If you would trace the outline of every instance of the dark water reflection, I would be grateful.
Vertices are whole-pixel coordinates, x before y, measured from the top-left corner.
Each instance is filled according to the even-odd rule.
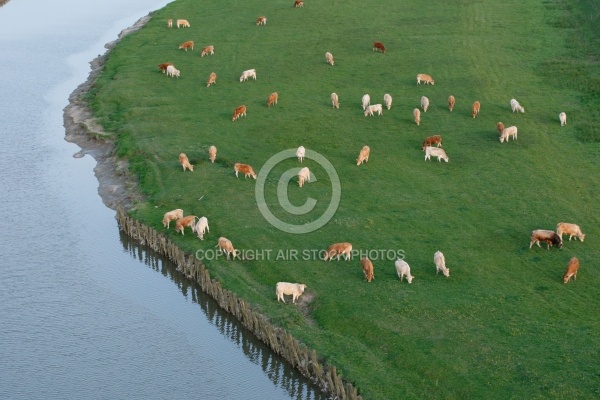
[[[198,284],[188,279],[178,271],[175,264],[151,249],[141,245],[119,230],[120,240],[125,251],[152,270],[162,275],[176,285],[185,298],[190,298],[192,302],[199,305],[208,322],[219,330],[220,334],[236,345],[253,364],[258,365],[273,384],[284,389],[292,399],[320,400],[328,398],[312,382],[290,366],[278,355],[274,353],[231,315],[220,308],[217,302],[203,292]]]

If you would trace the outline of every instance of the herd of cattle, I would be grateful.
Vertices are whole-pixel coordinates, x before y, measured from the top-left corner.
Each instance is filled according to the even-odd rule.
[[[553,245],[560,249],[563,245],[562,235],[568,233],[570,241],[575,236],[583,243],[585,236],[578,225],[564,222],[557,224],[556,231],[539,229],[531,232],[530,250],[535,243],[540,247],[540,242],[545,242],[549,250]],[[183,209],[175,209],[164,214],[162,222],[165,228],[169,229],[171,221],[175,221],[175,231],[183,234],[187,226],[202,240],[209,229],[207,218],[193,215],[183,216]],[[449,159],[442,147],[442,138],[439,134],[425,138],[421,147],[425,154],[425,162],[432,156],[449,163]],[[300,283],[278,282],[276,286],[277,300],[285,302],[284,295],[292,296],[293,303],[302,295],[307,286]],[[350,261],[353,247],[350,242],[331,244],[325,251],[324,261],[342,257]],[[371,104],[370,94],[365,94],[362,98],[362,106],[365,116],[383,115],[383,104]],[[402,281],[406,277],[408,284],[412,283],[414,278],[411,274],[409,265],[404,259],[399,259],[394,262],[398,278]],[[219,237],[216,247],[228,258],[238,256],[239,251],[235,249],[231,241],[224,237]],[[517,126],[505,127],[501,121],[496,126],[501,144],[511,138],[517,139]],[[450,270],[446,266],[443,252],[438,251],[434,254],[433,261],[436,268],[436,276],[440,271],[446,277],[450,277]],[[563,277],[564,283],[576,278],[580,260],[572,256]],[[370,258],[364,257],[359,260],[366,281],[371,282],[374,278],[374,267]],[[257,179],[257,174],[249,164],[234,163],[234,171],[237,178],[240,172],[246,177]],[[420,107],[413,110],[413,117],[416,124],[421,125],[421,109],[425,114],[429,107],[429,99],[422,95]],[[180,77],[180,72],[171,62],[158,64],[159,69],[170,77]],[[308,167],[302,167],[298,174],[298,187],[303,187],[305,182],[310,182],[310,172]],[[356,162],[357,166],[369,161],[370,147],[365,145],[360,151]],[[417,84],[435,85],[434,79],[428,74],[417,74]],[[184,170],[193,171],[193,166],[185,154],[181,153],[178,159]],[[242,71],[239,81],[244,82],[251,78],[257,80],[256,69]],[[233,111],[232,122],[246,115],[246,105],[240,105]],[[524,109],[516,99],[510,99],[511,112],[524,113]],[[474,119],[479,115],[481,106],[478,100],[471,105],[471,115]],[[269,94],[267,101],[267,108],[278,103],[278,93]],[[179,49],[194,51],[194,42],[190,40],[180,44]],[[214,54],[214,45],[209,45],[202,48],[201,57]],[[340,108],[339,95],[332,92],[330,97],[333,108]],[[375,41],[371,50],[386,53],[386,49],[382,42]],[[390,111],[392,104],[392,96],[386,93],[383,98],[386,109]],[[208,153],[211,162],[215,162],[218,148],[210,146]],[[305,155],[305,148],[300,146],[295,154],[301,164]],[[456,101],[455,96],[451,95],[447,98],[449,111],[453,111]],[[176,27],[190,27],[190,23],[184,19],[176,19]],[[327,64],[334,66],[334,56],[327,51],[324,58]],[[217,75],[212,71],[207,81],[207,87],[216,83]],[[268,19],[264,16],[259,16],[255,25],[266,25]],[[566,113],[560,112],[559,119],[561,126],[566,125]],[[295,0],[294,7],[298,8],[304,6],[303,0]],[[173,28],[173,19],[168,19],[168,28]]]

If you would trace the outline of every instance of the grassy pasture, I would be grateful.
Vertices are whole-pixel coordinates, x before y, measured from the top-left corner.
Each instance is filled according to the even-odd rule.
[[[600,396],[600,321],[597,316],[600,274],[597,267],[600,231],[597,210],[600,180],[599,85],[596,19],[572,21],[582,15],[599,15],[595,2],[547,1],[383,1],[376,5],[354,0],[307,1],[303,9],[294,9],[292,0],[230,2],[178,0],[155,13],[144,29],[124,38],[111,55],[89,98],[96,118],[116,136],[118,155],[128,158],[147,200],[133,211],[134,216],[162,231],[162,214],[174,208],[209,219],[210,232],[202,243],[188,230],[184,237],[165,231],[186,250],[211,255],[219,235],[228,237],[238,249],[247,251],[245,260],[204,259],[212,275],[331,362],[368,398],[590,398]],[[281,232],[264,219],[256,204],[254,180],[234,177],[233,163],[250,163],[257,172],[275,153],[301,145],[322,154],[333,164],[342,184],[341,202],[332,220],[317,231],[301,235]],[[300,207],[309,197],[318,201],[311,213],[291,216],[280,209],[276,191],[280,174],[300,164],[291,158],[276,165],[265,182],[266,203],[276,216],[289,223],[305,224],[321,216],[333,195],[328,173],[312,159],[304,162],[318,178],[301,189],[293,178],[286,188],[291,204]],[[375,281],[366,284],[358,260],[324,262],[311,256],[331,243],[349,241],[357,251],[385,251],[385,258],[374,259]],[[567,240],[562,250],[528,249],[531,229],[554,229],[559,221],[578,223],[587,235],[585,242]],[[304,282],[308,287],[299,306],[277,303],[273,287],[277,281]],[[420,147],[424,137],[441,133],[450,163],[425,162]],[[383,93],[391,93],[394,105],[381,116],[364,118],[360,101],[369,92],[372,103],[383,103]],[[389,252],[402,254],[416,277],[411,285],[398,281]],[[571,256],[581,259],[579,279],[566,285],[560,279]],[[518,126],[518,140],[499,144],[496,122]],[[433,252],[443,250],[451,277],[435,276]],[[417,127],[411,114],[424,94],[431,100]],[[161,74],[156,65],[169,60],[181,71],[180,79]],[[354,161],[365,143],[371,147],[370,162],[357,168]],[[185,151],[196,170],[184,174],[178,162],[178,154]],[[187,29],[167,29],[167,19],[187,18],[192,25]],[[247,117],[231,123],[231,113],[241,103],[248,107]],[[238,82],[242,70],[257,69],[257,81]],[[417,73],[433,75],[435,86],[416,85]],[[517,98],[527,113],[512,114],[509,99]],[[482,113],[474,120],[470,115],[470,104],[479,99]],[[370,51],[375,39],[387,45],[386,55]],[[218,147],[217,161],[211,165],[206,151],[211,144]],[[200,58],[202,46],[214,44],[216,55]],[[267,96],[277,90],[280,104],[266,108]],[[178,50],[180,42],[195,40],[194,52]],[[328,96],[338,92],[341,108],[333,110]],[[207,89],[205,82],[213,70],[218,76],[216,85]],[[449,113],[446,102],[449,94],[456,96],[456,108]],[[326,50],[335,56],[335,67],[324,63]],[[560,127],[558,113],[567,112],[568,126]],[[255,26],[257,16],[267,15],[267,26]]]

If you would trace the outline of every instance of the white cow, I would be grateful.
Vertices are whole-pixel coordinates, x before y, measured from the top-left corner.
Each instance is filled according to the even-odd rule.
[[[310,182],[310,172],[308,167],[301,168],[298,174],[299,186],[302,188],[305,182]]]
[[[174,76],[179,77],[180,75],[180,70],[176,69],[173,65],[168,65],[166,71],[167,76],[174,77]]]
[[[304,146],[299,146],[296,152],[296,155],[298,159],[298,161],[302,163],[305,156],[305,150]]]
[[[386,93],[385,95],[384,93],[384,103],[386,107],[389,110],[391,108],[392,104],[392,97],[391,95]]]
[[[422,96],[421,99],[421,106],[424,112],[427,112],[429,105],[429,100],[426,96]]]
[[[339,100],[338,96],[335,92],[331,94],[331,100],[333,108],[335,108],[339,109]]]
[[[516,99],[512,99],[511,98],[510,103],[512,110],[513,114],[515,111],[518,112],[524,113],[525,112],[524,109],[519,103]]]
[[[381,104],[377,104],[373,105],[369,105],[364,112],[365,117],[371,115],[369,116],[374,116],[374,112],[375,112],[379,115],[382,115],[382,110],[383,108]]]
[[[443,275],[447,277],[449,277],[450,272],[448,267],[446,269],[445,262],[445,258],[442,252],[438,251],[434,254],[434,262],[436,266],[436,276],[441,270],[443,274]]]
[[[306,284],[293,283],[285,282],[278,282],[276,285],[276,292],[278,303],[280,300],[285,303],[284,295],[292,295],[293,304],[299,296],[303,294],[303,293],[306,288]]]
[[[559,119],[560,119],[561,126],[565,126],[567,122],[567,117],[565,112],[561,112],[559,115]]]
[[[370,104],[370,96],[367,94],[365,94],[362,98],[362,106],[363,110],[367,110],[366,109]]]
[[[514,141],[517,139],[517,133],[518,131],[516,126],[511,126],[504,129],[503,130],[500,136],[500,142],[503,143],[506,139],[507,143],[512,135]]]
[[[240,82],[244,82],[245,81],[249,78],[253,78],[255,80],[257,79],[256,75],[256,71],[255,69],[252,69],[244,71],[240,77]]]
[[[409,284],[412,283],[413,277],[410,272],[410,267],[408,263],[401,259],[399,259],[395,262],[395,266],[397,274],[401,281],[402,281],[405,275]]]
[[[200,240],[204,240],[203,239],[204,234],[209,232],[209,229],[208,222],[207,218],[203,216],[203,217],[199,218],[197,224],[196,222],[195,229],[194,229],[198,236]]]
[[[444,149],[436,147],[428,146],[425,149],[425,161],[430,160],[430,156],[438,157],[438,161],[445,160],[443,161],[449,162],[449,159],[444,150]]]

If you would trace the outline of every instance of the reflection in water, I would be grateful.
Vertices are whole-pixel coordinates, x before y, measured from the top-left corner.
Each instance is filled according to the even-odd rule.
[[[155,271],[160,273],[174,282],[186,298],[191,297],[192,302],[199,304],[209,323],[217,328],[222,335],[227,338],[243,351],[244,355],[253,363],[260,366],[265,375],[277,386],[286,390],[292,399],[307,400],[327,399],[326,395],[312,382],[286,363],[284,359],[270,350],[264,343],[259,340],[230,314],[222,310],[216,302],[202,291],[199,285],[189,280],[181,273],[176,270],[176,265],[164,257],[134,240],[119,229],[120,240],[126,252]]]

